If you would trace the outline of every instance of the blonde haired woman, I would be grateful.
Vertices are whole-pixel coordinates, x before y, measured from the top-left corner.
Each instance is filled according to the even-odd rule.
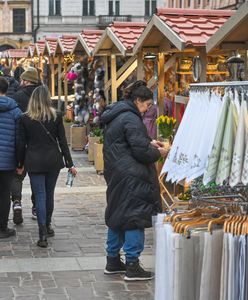
[[[76,176],[76,171],[67,145],[63,123],[61,114],[57,113],[51,104],[50,94],[46,86],[38,86],[33,92],[29,102],[28,108],[26,113],[22,115],[20,123],[20,142],[18,147],[19,169],[20,172],[25,168],[29,175],[32,188],[36,201],[37,218],[39,229],[39,240],[36,244],[41,247],[47,247],[47,237],[54,236],[54,231],[51,226],[51,222],[54,206],[54,190],[60,170],[66,166]]]

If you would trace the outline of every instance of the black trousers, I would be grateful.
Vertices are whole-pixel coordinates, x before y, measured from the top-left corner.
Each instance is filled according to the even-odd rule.
[[[22,193],[23,181],[25,178],[26,174],[25,170],[22,175],[20,175],[15,172],[13,178],[11,186],[11,191],[12,201],[18,200],[19,201],[23,200],[22,199]],[[33,206],[35,206],[35,202],[33,193],[32,191],[31,199]]]
[[[0,170],[0,228],[4,228],[8,225],[8,221],[10,209],[10,190],[14,173],[14,171],[4,171]]]

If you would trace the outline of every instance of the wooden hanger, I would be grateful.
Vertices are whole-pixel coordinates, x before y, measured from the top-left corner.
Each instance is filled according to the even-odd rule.
[[[213,219],[209,222],[208,227],[208,233],[209,231],[211,235],[212,234],[213,226],[214,225],[220,225],[224,224],[227,218],[229,218],[229,216],[225,215],[220,216],[219,218]]]

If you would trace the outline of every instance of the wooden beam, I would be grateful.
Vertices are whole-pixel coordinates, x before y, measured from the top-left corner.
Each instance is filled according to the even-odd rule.
[[[64,61],[64,112],[66,113],[68,102],[68,82],[66,74],[67,76],[67,70],[68,68],[67,63],[68,62]]]
[[[133,73],[133,72],[137,67],[137,60],[135,60],[131,66],[119,77],[116,83],[117,87],[118,88],[124,81],[124,79],[125,81],[127,77]]]
[[[143,56],[142,52],[139,52],[137,55],[137,80],[144,80],[144,71]]]
[[[200,82],[206,82],[207,80],[207,54],[205,49],[204,48],[199,51],[200,52],[200,56],[202,69],[200,77]]]
[[[117,77],[117,78],[122,75],[123,71],[124,73],[125,71],[136,59],[136,57],[134,56],[132,57],[118,70],[116,75]],[[111,78],[105,85],[104,90],[105,88],[105,91],[109,89],[111,85],[112,81]]]
[[[159,53],[158,56],[158,115],[162,115],[164,110],[164,66],[165,62],[164,53]]]
[[[111,55],[111,82],[112,80],[111,85],[111,94],[112,102],[116,102],[117,100],[117,87],[116,80],[117,82],[116,65],[116,57],[115,55]]]
[[[62,58],[60,54],[58,57],[58,110],[62,109],[61,108],[61,102],[62,88],[62,84],[61,80],[63,79],[61,79],[62,75],[61,77],[62,71]]]
[[[108,57],[106,56],[105,55],[102,59],[104,63],[104,71],[105,69],[104,78],[104,86],[105,88],[108,81]],[[104,88],[105,90],[105,96],[108,104],[109,102],[109,91]]]
[[[50,61],[51,75],[51,94],[53,98],[55,95],[55,70],[54,61],[54,57],[50,57]]]

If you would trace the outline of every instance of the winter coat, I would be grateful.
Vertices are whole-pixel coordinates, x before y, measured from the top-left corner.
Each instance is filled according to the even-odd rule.
[[[73,166],[72,160],[65,136],[65,131],[61,114],[58,113],[55,121],[53,120],[42,122],[45,129],[42,126],[39,121],[30,119],[27,114],[23,114],[20,121],[20,141],[18,147],[18,166],[21,167],[24,165],[26,171],[29,172],[40,173],[58,171],[65,166],[69,168]],[[49,131],[50,135],[46,133]]]
[[[38,85],[28,85],[30,86],[21,87],[12,97],[17,103],[19,107],[22,111],[22,112],[26,112],[27,110],[28,105],[30,97],[31,97],[32,93],[37,86],[38,88]]]
[[[21,111],[14,100],[5,96],[0,96],[0,170],[13,170],[17,167],[16,150],[16,146],[18,141],[18,137],[19,119],[21,115]]]
[[[107,226],[111,228],[120,230],[141,229],[151,227],[152,223],[152,216],[161,211],[159,187],[156,171],[154,163],[160,158],[160,152],[150,144],[151,140],[148,135],[145,125],[143,124],[141,115],[133,102],[129,101],[120,101],[107,107],[100,120],[105,124],[104,135],[104,147],[103,151],[104,157],[104,176],[107,183],[107,207],[105,213],[105,218]]]
[[[6,95],[8,97],[13,98],[13,96],[18,90],[20,86],[19,84],[13,77],[9,76],[4,76],[4,78],[8,81],[9,85]]]

